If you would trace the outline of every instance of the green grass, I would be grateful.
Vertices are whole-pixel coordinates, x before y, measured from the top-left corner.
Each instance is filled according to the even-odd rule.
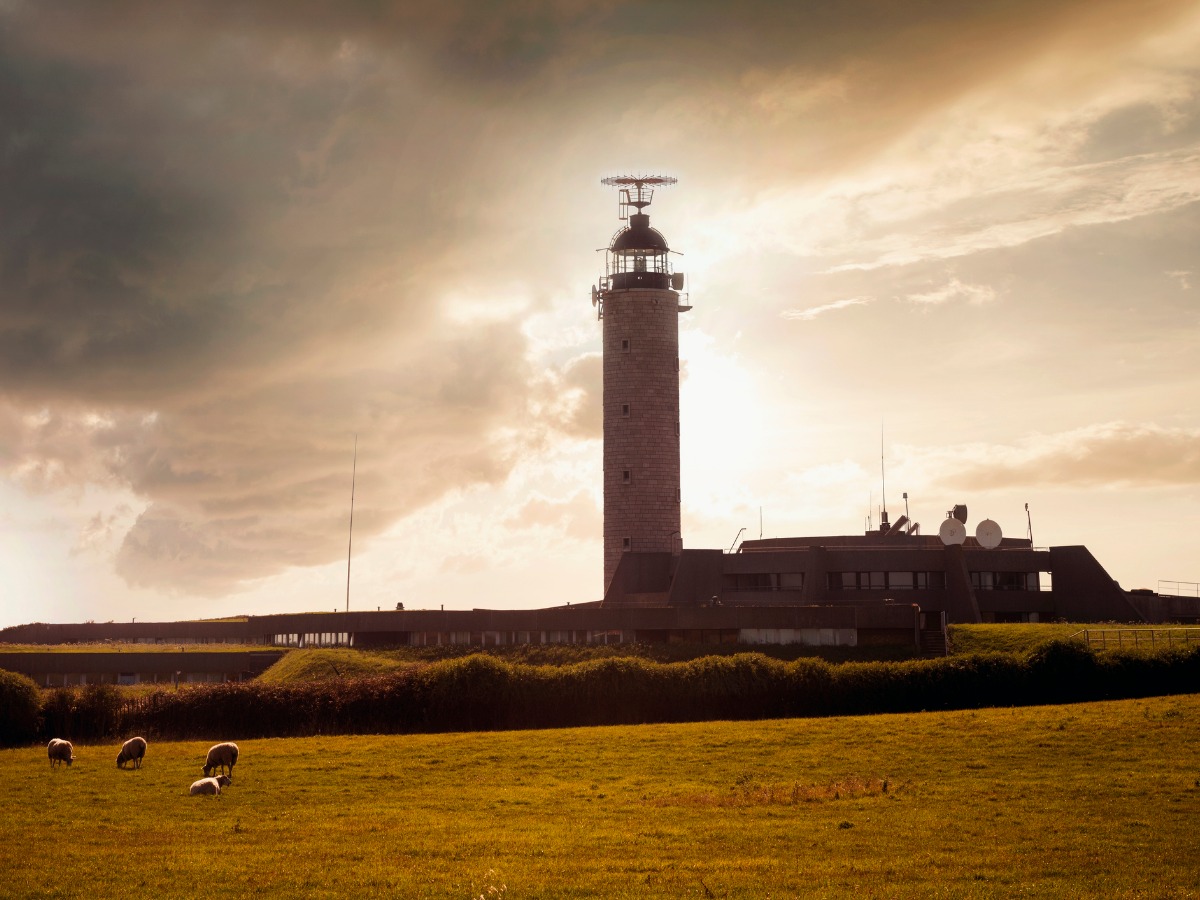
[[[141,771],[115,769],[116,743],[77,747],[75,766],[51,770],[42,747],[0,752],[8,795],[0,822],[0,897],[542,897],[1079,897],[1194,897],[1200,894],[1200,861],[1194,827],[1200,812],[1200,695],[1070,706],[843,718],[494,733],[242,741],[234,785],[219,798],[186,796],[209,743],[152,743]]]
[[[292,683],[356,678],[384,674],[412,665],[380,654],[360,650],[327,648],[323,649],[295,649],[290,651],[259,676],[258,680],[269,683]]]
[[[986,652],[1026,653],[1046,641],[1068,638],[1084,629],[1102,627],[1095,624],[1061,623],[990,623],[986,624],[954,624],[947,627],[952,654],[963,654]]]

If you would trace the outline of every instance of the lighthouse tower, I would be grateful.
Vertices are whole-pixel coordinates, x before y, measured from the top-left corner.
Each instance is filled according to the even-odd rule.
[[[619,219],[628,223],[615,233],[606,252],[605,274],[591,293],[603,328],[603,465],[604,515],[604,587],[606,592],[624,552],[677,552],[681,549],[678,315],[692,307],[680,303],[683,275],[671,271],[668,243],[662,234],[650,226],[647,210],[655,187],[675,184],[676,178],[660,176],[617,176],[603,179],[602,183],[619,190]]]

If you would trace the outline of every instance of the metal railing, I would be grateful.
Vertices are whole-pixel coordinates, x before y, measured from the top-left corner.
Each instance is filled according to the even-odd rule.
[[[1123,628],[1085,629],[1071,635],[1071,638],[1081,638],[1092,649],[1113,649],[1200,644],[1200,628],[1177,627],[1173,628]]]
[[[1200,596],[1200,583],[1194,582],[1178,581],[1159,579],[1157,592],[1161,595],[1197,597]]]

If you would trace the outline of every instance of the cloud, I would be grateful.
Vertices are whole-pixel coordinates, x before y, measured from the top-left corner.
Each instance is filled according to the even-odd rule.
[[[1191,270],[1174,270],[1164,273],[1168,276],[1177,281],[1182,290],[1190,290],[1191,284],[1191,279],[1194,274]]]
[[[974,305],[981,305],[996,300],[996,293],[994,289],[986,285],[966,284],[955,278],[941,288],[926,292],[909,294],[902,299],[908,302],[920,305],[932,306],[941,305],[952,301],[961,300]]]
[[[1046,486],[1058,488],[1156,488],[1200,485],[1200,428],[1166,428],[1158,425],[1112,422],[1051,434],[1035,434],[1011,446],[961,447],[934,454],[924,465],[942,470],[937,480],[961,490],[992,490],[1016,487]]]
[[[556,500],[539,497],[531,498],[504,520],[505,527],[525,530],[532,529],[552,529],[557,533],[581,540],[593,540],[602,530],[601,511],[597,507],[594,499],[590,493],[582,491],[564,500]]]
[[[874,298],[868,297],[857,297],[835,301],[830,303],[804,309],[796,309],[784,310],[780,315],[786,319],[805,321],[810,321],[826,313],[855,306],[871,304]]]
[[[686,5],[555,0],[518,7],[485,3],[259,4],[110,2],[0,5],[0,477],[48,497],[103,484],[130,504],[88,520],[79,546],[119,548],[114,565],[134,585],[216,594],[287,569],[337,560],[344,551],[352,445],[359,436],[356,536],[365,541],[452,493],[504,483],[522,460],[558,442],[585,444],[600,436],[600,361],[585,337],[563,344],[530,335],[529,317],[564,323],[578,300],[581,323],[594,315],[580,295],[596,224],[580,213],[582,186],[619,167],[668,160],[699,188],[693,221],[712,220],[711,259],[752,246],[815,259],[812,270],[855,271],[960,256],[1094,223],[1150,214],[1199,199],[1193,91],[1185,2],[1141,6],[1093,0],[914,6],[871,0],[813,8],[751,0],[736,11],[710,0]],[[745,414],[745,385],[694,356],[696,385]],[[803,321],[885,295],[872,286],[846,299],[782,314]],[[699,436],[727,457],[752,442],[726,428]],[[983,300],[985,287],[953,282],[944,299]],[[558,511],[529,505],[512,522],[519,528]],[[1076,84],[1045,69],[1049,59],[1083,72]],[[578,528],[588,519],[574,506],[554,527]],[[1106,86],[1136,70],[1151,73],[1119,91]],[[942,299],[935,291],[908,295],[916,303]],[[1139,55],[1149,34],[1159,57]],[[1119,49],[1127,62],[1102,76]]]

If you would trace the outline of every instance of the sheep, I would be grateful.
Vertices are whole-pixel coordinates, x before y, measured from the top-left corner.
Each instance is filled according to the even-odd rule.
[[[116,761],[118,768],[124,768],[127,762],[132,762],[135,768],[140,768],[147,748],[147,741],[141,737],[134,737],[123,743]]]
[[[218,779],[214,777],[208,777],[196,781],[190,786],[189,795],[219,795],[221,790],[221,786]]]
[[[213,772],[219,769],[223,772],[228,768],[228,774],[232,774],[233,767],[238,760],[239,752],[238,746],[230,741],[212,746],[208,752],[206,762],[203,767],[204,776],[208,777]]]
[[[73,747],[70,742],[62,739],[55,738],[50,741],[47,747],[48,757],[52,767],[64,761],[69,768],[75,758],[73,754]]]
[[[209,777],[196,781],[190,786],[189,795],[220,795],[222,787],[228,787],[231,783],[231,778],[226,775],[221,775],[214,777]]]

